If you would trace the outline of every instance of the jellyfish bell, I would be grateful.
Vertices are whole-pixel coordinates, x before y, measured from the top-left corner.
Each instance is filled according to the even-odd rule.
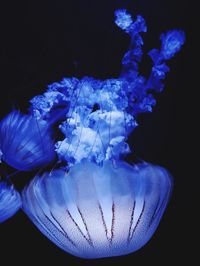
[[[21,205],[21,198],[19,193],[14,189],[13,185],[8,184],[7,182],[1,181],[0,182],[0,223],[4,222],[5,221],[11,217],[20,209]]]
[[[23,209],[34,223],[41,231],[45,235],[63,250],[75,256],[83,258],[97,258],[124,255],[135,251],[144,246],[154,233],[158,225],[163,214],[169,199],[172,187],[171,175],[164,168],[145,163],[134,166],[121,161],[113,163],[107,159],[101,166],[85,161],[72,167],[67,174],[64,170],[55,170],[50,173],[45,173],[41,176],[36,176],[22,194]]]
[[[5,162],[9,165],[19,170],[26,171],[32,170],[36,168],[42,167],[48,164],[54,160],[56,155],[54,149],[54,143],[51,134],[50,128],[45,121],[40,119],[38,120],[32,115],[24,115],[17,111],[13,111],[4,118],[0,123],[0,142],[1,160]]]

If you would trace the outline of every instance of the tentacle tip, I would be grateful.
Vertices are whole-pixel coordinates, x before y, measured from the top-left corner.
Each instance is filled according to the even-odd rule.
[[[180,30],[171,30],[167,32],[162,34],[161,34],[160,38],[162,43],[161,52],[162,55],[165,60],[171,59],[177,52],[179,52],[182,46],[185,42],[185,35],[184,31]]]
[[[120,28],[125,31],[127,31],[130,27],[133,22],[131,15],[128,13],[126,9],[119,9],[115,11],[115,24]]]

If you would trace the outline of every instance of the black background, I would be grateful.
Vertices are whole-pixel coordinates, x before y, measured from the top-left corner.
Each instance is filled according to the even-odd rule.
[[[192,54],[194,50],[193,27],[192,23],[196,18],[194,14],[195,8],[192,1],[170,0],[138,0],[132,1],[80,0],[58,1],[7,1],[5,5],[1,4],[0,31],[0,115],[1,119],[15,107],[25,112],[29,105],[28,101],[34,96],[43,92],[48,84],[66,77],[74,76],[79,77],[86,75],[102,79],[119,76],[121,68],[120,60],[128,47],[129,38],[114,25],[114,10],[118,8],[126,8],[134,15],[141,14],[146,20],[149,32],[144,35],[145,44],[144,49],[145,53],[155,47],[160,47],[159,36],[163,31],[174,28],[183,29],[186,33],[186,43],[180,53],[168,63],[172,71],[167,76],[165,92],[156,97],[158,101],[153,113],[142,115],[139,119],[140,126],[130,138],[130,142],[137,156],[147,161],[166,167],[174,177],[174,190],[172,198],[165,214],[157,231],[149,243],[140,250],[127,256],[94,260],[83,260],[69,255],[58,248],[39,232],[27,217],[20,211],[15,217],[0,225],[0,265],[27,265],[31,263],[37,265],[137,265],[149,265],[172,264],[176,261],[180,262],[193,263],[195,256],[195,244],[192,237],[197,238],[197,232],[194,225],[196,210],[194,206],[197,174],[192,173],[195,162],[195,154],[193,150],[196,144],[193,140],[195,131],[193,120],[196,108],[194,104],[195,94],[198,88],[192,83],[195,75],[193,73],[195,67],[192,58]],[[142,62],[141,69],[145,75],[149,73],[150,61],[147,57]],[[21,180],[30,179],[29,174],[21,174]],[[21,182],[14,178],[16,185]]]

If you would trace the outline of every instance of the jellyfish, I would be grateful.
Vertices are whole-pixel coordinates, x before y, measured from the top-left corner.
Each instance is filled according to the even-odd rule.
[[[1,135],[6,139],[0,142],[2,159],[19,168],[29,170],[29,166],[41,166],[48,163],[55,153],[60,164],[54,167],[50,172],[46,171],[36,175],[24,189],[22,193],[22,208],[39,230],[61,249],[75,256],[89,259],[124,255],[136,251],[147,243],[156,230],[167,206],[172,190],[172,178],[169,172],[162,167],[146,162],[132,164],[125,162],[125,155],[131,153],[131,148],[128,143],[128,136],[138,125],[137,118],[140,113],[151,112],[156,103],[154,93],[161,92],[164,88],[163,80],[170,69],[165,62],[172,58],[181,48],[185,40],[184,32],[180,30],[171,30],[161,35],[161,49],[152,49],[149,53],[153,64],[150,75],[146,78],[140,74],[138,66],[142,59],[143,34],[148,30],[143,16],[138,16],[134,19],[125,9],[115,10],[115,24],[122,30],[130,36],[131,41],[129,49],[122,58],[122,70],[119,77],[101,80],[90,77],[76,78],[65,78],[48,86],[47,91],[42,95],[35,96],[30,102],[30,113],[36,117],[40,130],[42,137],[35,137],[35,122],[28,122],[25,128],[14,119],[5,118],[0,128]],[[62,139],[56,139],[54,147],[49,136],[49,127],[59,119],[61,119],[57,125],[63,135]],[[21,148],[25,136],[28,143],[34,141],[32,145],[27,145],[25,150]],[[42,144],[38,144],[40,139],[44,140],[45,153],[42,152]]]
[[[11,166],[19,170],[25,171],[32,170],[36,168],[44,166],[50,163],[55,157],[53,141],[47,126],[40,121],[37,121],[34,116],[28,115],[23,115],[18,111],[14,111],[9,114],[1,121],[0,126],[0,133],[1,137],[0,142],[0,147],[2,155],[2,160]]]
[[[51,240],[62,249],[76,256],[89,259],[96,258],[124,255],[135,251],[144,245],[150,238],[156,229],[162,216],[168,201],[171,191],[172,184],[170,175],[164,168],[145,163],[134,166],[132,166],[122,161],[117,161],[115,167],[111,161],[107,160],[101,167],[93,163],[85,161],[72,167],[68,173],[62,170],[55,170],[50,174],[46,173],[41,176],[36,176],[27,188],[23,191],[23,207],[25,211],[39,229]]]
[[[9,183],[4,181],[0,181],[0,223],[4,222],[5,221],[14,215],[21,207],[21,197],[19,193],[15,190],[13,185],[9,184]]]
[[[32,112],[26,115],[21,114],[19,111],[15,110],[6,116],[0,123],[0,150],[1,160],[5,162],[9,165],[21,171],[29,171],[40,168],[44,167],[50,163],[55,160],[56,156],[54,145],[54,141],[52,135],[52,125],[62,118],[66,112],[66,105],[62,106],[62,108],[56,108],[54,103],[54,105],[46,107],[46,111],[45,116],[38,112]],[[47,113],[47,108],[48,110],[48,116]]]

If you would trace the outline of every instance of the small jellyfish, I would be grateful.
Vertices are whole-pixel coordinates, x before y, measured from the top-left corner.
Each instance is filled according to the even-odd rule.
[[[165,209],[171,193],[172,183],[170,175],[165,169],[157,166],[145,163],[133,166],[121,161],[116,161],[114,166],[111,161],[105,161],[102,167],[90,162],[83,162],[75,166],[67,173],[62,170],[55,170],[51,174],[47,173],[41,176],[36,176],[27,188],[23,191],[23,208],[27,214],[40,230],[44,234],[58,246],[73,255],[84,258],[97,258],[124,255],[130,253],[139,249],[150,239],[157,227]]]
[[[61,119],[65,118],[66,111],[68,107],[64,106],[61,108],[49,108],[49,113],[51,116],[46,114],[45,117],[38,113],[33,111],[32,114],[24,115],[18,111],[14,111],[7,115],[0,123],[0,152],[1,160],[5,162],[9,165],[19,170],[25,171],[29,171],[43,167],[55,160],[56,156],[53,137],[52,136],[52,127],[55,123]]]
[[[0,143],[1,159],[11,166],[19,170],[26,171],[45,166],[54,160],[56,155],[54,149],[54,143],[52,138],[50,129],[46,122],[42,120],[38,120],[32,115],[23,115],[18,111],[13,111],[4,118],[0,123]]]
[[[0,223],[4,222],[5,221],[14,215],[21,207],[21,197],[19,193],[14,189],[13,185],[9,185],[7,182],[1,181],[0,182]]]

